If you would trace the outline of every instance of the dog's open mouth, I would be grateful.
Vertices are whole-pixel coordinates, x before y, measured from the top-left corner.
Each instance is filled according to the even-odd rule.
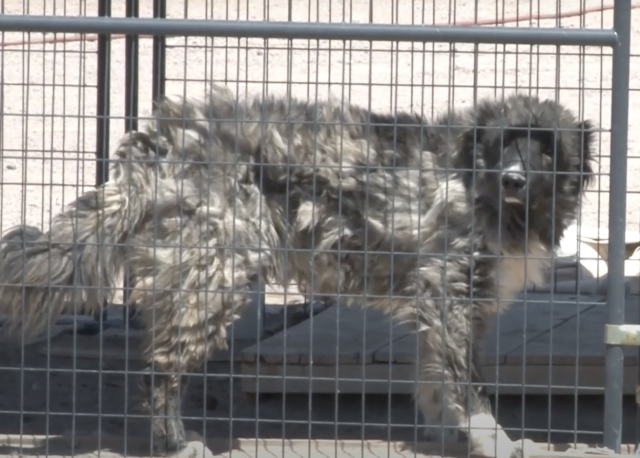
[[[525,226],[527,208],[522,201],[514,197],[506,197],[504,200],[505,206],[504,204],[503,208],[509,216],[513,219],[511,220],[521,226]]]
[[[523,203],[519,198],[511,196],[505,196],[504,199],[505,203],[510,204],[514,204],[523,205]]]

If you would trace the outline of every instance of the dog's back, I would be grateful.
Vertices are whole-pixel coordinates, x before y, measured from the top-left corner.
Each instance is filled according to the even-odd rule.
[[[291,276],[318,294],[398,295],[407,281],[403,273],[413,269],[421,262],[419,257],[442,257],[448,250],[447,242],[459,238],[456,232],[467,230],[470,205],[461,179],[442,165],[455,166],[455,157],[442,156],[444,136],[439,134],[416,115],[381,115],[334,100],[315,102],[270,98],[240,101],[226,87],[215,87],[207,100],[166,99],[160,102],[145,132],[125,135],[115,156],[111,182],[106,186],[114,195],[107,203],[113,208],[112,224],[120,229],[109,232],[109,265],[92,257],[85,260],[101,273],[80,275],[89,292],[95,281],[109,290],[127,260],[140,288],[132,293],[132,300],[140,300],[147,289],[162,290],[179,287],[182,280],[173,278],[175,265],[195,263],[201,249],[213,250],[206,258],[212,270],[234,257],[250,271],[261,270],[265,277],[287,285]],[[82,197],[57,219],[70,226],[58,233],[72,245],[73,205],[84,210]],[[77,281],[79,261],[67,256],[60,281],[64,286]],[[79,219],[82,230],[90,235],[99,229],[100,218]],[[48,275],[46,266],[38,263],[28,267],[41,276]],[[90,212],[104,204],[98,202],[87,207]],[[50,235],[44,233],[39,242],[46,245]],[[20,268],[5,277],[17,276],[24,269]],[[55,296],[61,300],[70,290]],[[90,244],[82,252],[92,253]],[[446,136],[456,137],[455,129]],[[136,216],[127,216],[134,208]]]
[[[236,249],[245,246],[261,252],[261,264],[277,281],[287,283],[290,276],[320,294],[356,294],[389,295],[389,290],[403,282],[402,272],[416,265],[418,254],[442,256],[444,231],[465,226],[455,223],[467,217],[470,210],[465,190],[460,179],[442,168],[443,159],[429,150],[444,137],[436,137],[421,118],[413,115],[383,116],[333,100],[316,102],[269,98],[246,102],[236,100],[228,89],[216,87],[207,101],[167,100],[158,106],[159,121],[152,125],[150,137],[158,135],[173,144],[165,160],[168,174],[184,182],[211,202],[206,207],[215,214],[216,225],[222,213],[233,223],[231,242]],[[174,215],[162,223],[146,225],[147,238],[160,227],[161,241],[178,243],[178,231],[167,227]]]

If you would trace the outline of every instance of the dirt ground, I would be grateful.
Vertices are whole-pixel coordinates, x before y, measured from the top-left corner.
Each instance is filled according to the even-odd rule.
[[[531,91],[545,97],[555,97],[606,130],[610,127],[611,50],[605,49],[481,45],[476,56],[472,45],[412,44],[321,42],[245,39],[168,38],[167,93],[204,96],[208,81],[225,82],[238,94],[285,93],[307,98],[324,97],[328,92],[378,110],[413,109],[430,116],[453,106],[469,106],[476,97],[503,95],[515,91]],[[97,45],[95,41],[5,46],[0,53],[0,76],[2,80],[2,146],[0,225],[2,230],[20,222],[47,227],[51,214],[95,182]],[[84,360],[47,359],[30,346],[22,353],[14,348],[0,348],[0,433],[61,433],[73,427],[78,431],[148,434],[147,420],[133,420],[134,378],[107,372],[122,370],[121,363]],[[334,399],[298,397],[264,399],[258,403],[243,396],[227,364],[217,364],[207,369],[220,377],[194,381],[184,412],[194,430],[202,427],[204,415],[216,436],[252,437],[326,437],[361,438],[363,418],[380,426],[363,428],[369,438],[387,438],[389,421],[408,425],[393,430],[394,437],[412,439],[414,414],[409,399],[369,398],[364,402],[358,397]],[[292,1],[291,19],[299,21],[367,22],[371,11],[377,23],[441,23],[474,18],[474,1],[374,1]],[[578,408],[571,397],[527,399],[511,398],[501,401],[500,421],[506,426],[521,427],[522,409],[527,409],[525,427],[539,430],[528,435],[536,440],[562,441],[575,439],[569,431],[582,430],[577,440],[600,441],[602,398],[582,399]],[[288,20],[286,0],[190,1],[169,0],[169,17]],[[640,221],[639,179],[640,163],[636,149],[640,138],[640,116],[635,116],[640,86],[640,61],[633,55],[631,72],[627,230],[638,232]],[[530,2],[510,0],[483,0],[478,14],[480,18],[573,9],[601,4],[599,0],[557,2],[553,0]],[[585,203],[581,224],[607,227],[609,134],[601,133],[599,178]],[[113,147],[124,130],[124,40],[111,42],[111,126],[109,144]],[[4,13],[97,15],[97,0],[29,1],[27,11],[20,0],[3,0]],[[140,40],[140,116],[148,115],[151,107],[152,65],[152,40]],[[559,20],[562,27],[612,27],[613,12],[609,11]],[[633,442],[633,404],[626,402],[625,441]],[[151,17],[152,0],[141,0],[140,15]],[[633,46],[640,33],[640,15],[633,16]],[[124,16],[125,1],[113,2],[113,15]],[[23,34],[5,33],[4,42],[27,39]],[[556,20],[541,20],[532,25],[553,26]],[[283,429],[282,419],[301,421]],[[314,421],[328,422],[309,428],[310,410]],[[550,427],[566,431],[548,437]],[[71,376],[73,367],[89,371]],[[350,425],[333,426],[337,417]],[[19,410],[28,412],[20,419]]]
[[[238,94],[284,93],[289,90],[298,97],[313,98],[332,94],[378,110],[412,109],[430,116],[451,107],[469,106],[476,97],[497,97],[518,90],[556,98],[606,130],[610,127],[611,50],[596,48],[581,49],[573,47],[480,45],[476,59],[473,45],[403,44],[294,40],[289,53],[286,40],[177,38],[168,38],[167,93],[194,96],[205,95],[207,81],[225,82]],[[29,224],[48,224],[51,209],[57,210],[81,191],[78,187],[94,185],[96,89],[96,42],[73,42],[4,47],[0,55],[3,113],[2,207],[0,221],[3,230],[25,218]],[[473,0],[409,2],[377,0],[371,8],[375,23],[425,24],[472,20],[475,12]],[[288,1],[174,1],[168,2],[168,17],[288,20]],[[632,57],[631,74],[627,229],[638,232],[640,221],[640,181],[634,179],[640,169],[637,149],[640,129],[640,117],[634,115],[640,84],[637,56]],[[291,19],[298,21],[368,22],[370,8],[367,0],[292,1]],[[558,2],[554,0],[525,1],[507,0],[484,0],[477,14],[481,19],[573,10],[602,4],[597,0]],[[601,133],[599,178],[586,201],[580,224],[608,226],[609,133]],[[124,39],[111,42],[111,147],[124,132]],[[29,14],[97,15],[97,0],[40,1],[27,1]],[[140,116],[148,116],[151,106],[152,68],[152,40],[140,40]],[[561,27],[612,27],[612,10],[559,20]],[[26,8],[21,0],[4,0],[6,13],[22,13]],[[152,16],[152,0],[142,0],[140,8],[141,17]],[[640,30],[640,17],[633,16],[632,50]],[[124,16],[125,0],[113,3],[113,16]],[[19,33],[5,33],[4,42],[28,39]],[[532,21],[533,26],[554,26],[555,20]],[[31,40],[42,39],[41,34],[32,34]]]

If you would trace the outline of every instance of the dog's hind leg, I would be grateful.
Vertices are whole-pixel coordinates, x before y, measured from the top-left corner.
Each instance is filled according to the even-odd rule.
[[[180,404],[187,387],[181,376],[202,365],[215,349],[227,348],[226,329],[241,313],[251,294],[250,287],[257,274],[257,265],[246,255],[239,255],[230,250],[214,249],[185,248],[180,261],[174,264],[169,262],[155,269],[156,276],[147,276],[146,294],[142,295],[137,291],[136,303],[143,299],[151,307],[145,307],[145,321],[147,328],[144,356],[148,372],[142,379],[143,406],[152,417],[155,452],[166,453],[180,451],[186,444],[185,433],[180,414]],[[154,284],[172,288],[153,292],[150,287]],[[197,255],[199,251],[209,253]]]

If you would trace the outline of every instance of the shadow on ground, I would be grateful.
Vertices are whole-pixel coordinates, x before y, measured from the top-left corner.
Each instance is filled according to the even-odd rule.
[[[206,380],[201,374],[191,377],[189,393],[184,402],[183,410],[186,427],[208,438],[332,439],[413,441],[422,439],[415,427],[418,414],[409,396],[359,395],[301,395],[248,397],[241,392],[239,375],[232,376],[230,363],[208,363]],[[49,357],[38,353],[33,345],[23,350],[0,348],[0,434],[60,435],[74,430],[76,435],[94,435],[98,432],[117,437],[149,437],[149,421],[137,409],[137,372],[141,369],[135,362],[125,366],[125,361],[104,361]],[[493,398],[499,421],[512,437],[519,437],[524,426],[525,436],[537,442],[567,443],[571,442],[602,443],[604,397],[600,396],[527,396],[501,396],[498,402]],[[624,398],[623,443],[634,443],[636,414],[634,398]],[[232,373],[240,374],[237,366]]]

